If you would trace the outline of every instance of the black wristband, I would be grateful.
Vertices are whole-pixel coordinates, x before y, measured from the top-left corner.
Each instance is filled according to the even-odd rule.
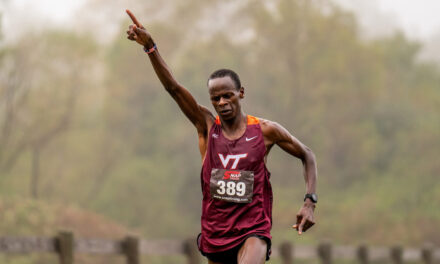
[[[312,194],[306,194],[304,198],[304,200],[305,202],[307,198],[311,200],[313,203],[317,203],[318,199],[317,195],[314,193],[310,193]]]

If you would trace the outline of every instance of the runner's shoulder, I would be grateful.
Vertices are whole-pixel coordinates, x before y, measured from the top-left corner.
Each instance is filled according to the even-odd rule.
[[[206,107],[202,105],[199,104],[198,106],[201,112],[203,113],[207,120],[211,120],[215,121],[215,117],[211,111]]]
[[[208,136],[207,135],[212,126],[215,122],[216,117],[213,114],[208,108],[204,106],[199,104],[198,106],[200,110],[200,111],[203,115],[206,123],[206,127],[201,128],[197,128],[200,134],[201,131],[204,135]]]
[[[273,121],[266,119],[258,117],[259,123],[261,128],[263,132],[263,134],[270,133],[278,126],[279,126],[279,124]]]
[[[264,137],[268,139],[271,139],[275,141],[279,136],[280,132],[283,128],[280,124],[274,121],[268,120],[269,119],[258,118],[259,120],[260,126]]]

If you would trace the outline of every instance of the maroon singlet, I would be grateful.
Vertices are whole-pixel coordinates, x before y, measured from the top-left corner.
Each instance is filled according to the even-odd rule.
[[[201,224],[202,230],[199,246],[201,251],[207,253],[214,253],[224,251],[239,245],[251,234],[257,234],[271,239],[270,233],[272,221],[272,191],[269,179],[270,174],[265,165],[264,159],[266,151],[264,140],[258,118],[248,115],[246,132],[237,140],[230,140],[224,137],[218,116],[209,133],[207,152],[203,164],[201,174],[201,182],[203,195]]]

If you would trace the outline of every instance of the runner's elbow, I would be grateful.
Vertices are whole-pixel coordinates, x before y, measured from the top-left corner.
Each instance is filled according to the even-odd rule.
[[[303,162],[310,163],[316,163],[316,157],[312,150],[308,147],[306,146],[305,145],[304,150]]]

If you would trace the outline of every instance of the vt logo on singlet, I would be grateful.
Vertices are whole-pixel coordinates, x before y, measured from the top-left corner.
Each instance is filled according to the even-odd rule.
[[[221,155],[220,153],[218,154],[224,168],[226,169],[230,160],[234,160],[234,162],[232,164],[231,169],[236,169],[237,165],[238,165],[239,161],[241,158],[245,158],[247,157],[247,153],[243,154],[230,155],[229,153],[225,158],[222,153]]]

